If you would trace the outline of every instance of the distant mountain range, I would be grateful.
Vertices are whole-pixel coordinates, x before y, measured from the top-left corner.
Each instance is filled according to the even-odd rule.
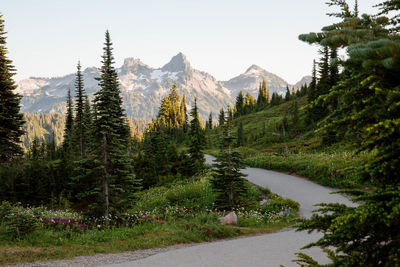
[[[169,63],[160,68],[153,68],[134,58],[127,58],[122,66],[116,69],[119,77],[124,101],[124,107],[129,117],[144,118],[153,118],[157,112],[162,97],[167,95],[172,85],[176,84],[181,95],[186,94],[188,109],[197,97],[200,114],[205,118],[211,111],[216,115],[221,107],[234,103],[235,98],[239,91],[248,92],[257,97],[259,84],[264,78],[271,94],[275,92],[283,94],[289,84],[283,79],[255,65],[248,68],[245,73],[226,81],[218,81],[210,74],[192,68],[188,60],[183,54],[179,53],[171,59]],[[17,92],[23,95],[21,103],[23,112],[34,113],[65,112],[65,101],[68,88],[74,93],[75,72],[61,77],[49,78],[32,78],[21,80],[18,84]],[[83,71],[85,89],[91,99],[99,87],[95,78],[99,76],[99,69],[91,66]],[[309,83],[310,79],[307,75],[295,85],[298,89],[302,83]]]

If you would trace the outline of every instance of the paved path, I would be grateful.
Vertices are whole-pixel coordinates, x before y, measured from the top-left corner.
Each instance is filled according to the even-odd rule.
[[[309,243],[317,240],[321,237],[321,233],[296,232],[292,229],[282,231],[270,234],[202,244],[160,253],[143,259],[107,266],[188,266],[192,267],[197,266],[243,266],[247,267],[254,266],[299,266],[291,261],[297,257],[293,254],[300,251],[300,248]],[[300,203],[300,215],[304,217],[310,217],[314,208],[313,204],[336,202],[352,205],[355,205],[346,198],[337,194],[329,194],[335,190],[314,183],[306,179],[267,170],[255,168],[248,168],[243,171],[248,175],[247,179],[253,183],[265,187],[269,187],[271,191],[277,193],[282,196],[290,198]],[[310,255],[321,263],[328,263],[328,260],[318,247],[303,251]],[[212,164],[213,156],[206,156],[207,163]]]

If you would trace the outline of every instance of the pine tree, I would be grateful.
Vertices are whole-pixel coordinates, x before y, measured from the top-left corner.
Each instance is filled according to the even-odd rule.
[[[247,91],[245,98],[244,114],[248,114],[254,111],[254,110],[256,106],[256,102],[253,96],[248,92]]]
[[[235,117],[238,117],[243,115],[244,111],[244,98],[243,93],[241,90],[236,98],[236,105],[235,103],[236,112],[234,114]]]
[[[307,93],[307,97],[308,103],[310,103],[316,99],[316,94],[317,78],[316,61],[314,58],[313,62],[312,75],[312,79],[308,88]]]
[[[70,149],[71,143],[72,132],[73,124],[73,113],[72,100],[71,96],[70,89],[68,89],[67,98],[67,109],[65,126],[64,130],[64,134],[63,147],[65,152],[66,152]]]
[[[170,102],[170,118],[169,118],[171,126],[172,127],[176,128],[181,127],[180,105],[180,96],[177,90],[177,86],[175,85],[173,85],[171,89],[169,96],[168,94],[168,99]]]
[[[182,99],[180,107],[181,116],[183,116],[183,130],[185,134],[187,132],[189,128],[188,123],[187,109],[186,102],[186,98],[185,93],[182,98]]]
[[[319,64],[318,63],[319,68],[318,72],[319,76],[319,80],[317,86],[317,97],[324,94],[328,93],[328,92],[330,88],[330,63],[329,65],[330,56],[329,47],[327,46],[323,46],[323,47],[319,52],[321,56]]]
[[[261,107],[262,103],[262,86],[260,82],[259,87],[257,99],[257,103],[256,101],[257,105],[257,109],[259,109]]]
[[[321,57],[320,61],[318,64],[319,67],[318,72],[319,76],[318,83],[317,82],[314,88],[314,68],[313,71],[313,80],[310,86],[310,91],[308,99],[311,101],[307,109],[307,118],[315,128],[315,124],[327,115],[328,111],[328,105],[318,100],[319,97],[328,93],[330,89],[330,70],[329,57],[330,59],[329,50],[329,46],[323,46],[323,48],[319,50]]]
[[[92,169],[94,179],[99,177],[101,181],[96,181],[95,191],[98,192],[100,186],[102,194],[98,197],[101,201],[99,208],[97,206],[97,212],[101,212],[103,216],[108,217],[111,211],[118,212],[131,201],[132,195],[139,186],[139,180],[135,178],[132,168],[132,161],[128,154],[128,142],[130,132],[126,120],[122,106],[122,100],[116,71],[113,66],[114,62],[114,58],[112,54],[112,45],[109,33],[107,30],[105,36],[104,52],[102,59],[103,64],[100,70],[100,77],[98,78],[100,90],[95,95],[96,118],[94,122],[94,126],[96,137],[96,141],[92,155],[95,159],[94,163],[97,167]]]
[[[223,126],[225,122],[225,112],[223,107],[222,107],[219,114],[219,126]]]
[[[190,138],[189,151],[190,158],[189,163],[189,167],[192,174],[198,173],[204,169],[205,159],[204,155],[203,150],[205,146],[205,139],[204,132],[201,127],[198,110],[197,105],[197,100],[195,99],[194,105],[191,111],[191,115],[192,119],[190,123],[190,130],[189,134]]]
[[[85,130],[84,118],[85,98],[86,98],[83,80],[83,77],[81,71],[81,66],[79,61],[77,65],[77,70],[75,84],[75,116],[73,128],[73,133],[77,143],[79,154],[82,158],[84,156],[85,144],[85,139],[84,139],[86,128]]]
[[[289,87],[287,84],[286,88],[285,101],[289,101],[290,99],[290,94]]]
[[[234,111],[230,105],[228,105],[228,119],[233,120],[234,116]]]
[[[358,0],[355,0],[354,11],[354,16],[357,17],[359,16],[359,11]]]
[[[234,143],[235,139],[231,134],[231,120],[228,115],[228,119],[226,123],[223,127],[223,132],[220,138],[220,151],[213,166],[213,170],[214,170],[211,181],[212,190],[217,194],[215,205],[219,210],[231,210],[240,205],[243,201],[244,196],[246,192],[244,177],[246,176],[241,172],[242,162],[241,155],[237,152],[232,151],[232,147]]]
[[[212,112],[210,112],[208,122],[208,129],[212,130],[213,126],[213,121]]]
[[[5,30],[3,16],[4,15],[0,14],[0,162],[8,162],[17,156],[21,155],[23,153],[22,148],[20,145],[21,137],[24,133],[22,129],[24,124],[23,115],[20,111],[20,102],[21,96],[13,92],[17,87],[12,77],[15,73],[15,69],[12,65],[12,61],[7,58],[7,54]]]
[[[268,97],[269,97],[267,93],[267,88],[265,80],[263,78],[262,85],[262,102],[265,107],[268,103]]]
[[[257,105],[257,110],[260,110],[264,108],[268,105],[269,101],[269,89],[267,89],[265,80],[263,80],[261,84],[260,82],[259,94],[257,98],[257,102],[256,107]]]

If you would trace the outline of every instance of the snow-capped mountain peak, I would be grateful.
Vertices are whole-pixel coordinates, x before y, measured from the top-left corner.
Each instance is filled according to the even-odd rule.
[[[222,106],[233,103],[239,91],[248,92],[257,98],[259,83],[264,79],[271,92],[285,93],[288,82],[256,65],[250,66],[244,73],[225,82],[218,81],[210,74],[192,68],[184,53],[179,53],[161,68],[153,68],[145,64],[137,58],[126,58],[122,66],[116,69],[120,81],[121,91],[124,101],[124,108],[128,116],[142,118],[153,118],[157,113],[161,98],[168,94],[173,84],[177,85],[179,93],[186,96],[188,107],[197,97],[199,110],[203,118],[207,117],[210,112],[217,114]],[[17,92],[23,95],[21,106],[23,112],[64,112],[66,108],[65,102],[68,89],[74,90],[75,78],[75,72],[61,77],[49,78],[31,78],[20,81],[18,85]],[[99,88],[96,78],[100,76],[99,69],[94,66],[83,70],[84,87],[90,98]]]

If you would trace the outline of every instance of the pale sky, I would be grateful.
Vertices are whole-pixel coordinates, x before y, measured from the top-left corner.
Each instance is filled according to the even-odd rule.
[[[5,20],[9,55],[18,71],[15,80],[31,77],[47,77],[60,76],[75,72],[77,61],[80,60],[83,67],[100,66],[105,30],[109,29],[114,46],[114,52],[117,67],[121,66],[125,57],[139,58],[151,67],[161,67],[179,52],[185,54],[193,67],[209,73],[219,80],[227,80],[244,72],[250,65],[255,64],[282,77],[290,83],[296,83],[303,75],[310,75],[312,60],[317,57],[317,47],[306,44],[298,40],[298,34],[316,31],[337,20],[324,15],[334,10],[325,5],[326,0],[151,0],[0,0],[0,10]],[[360,12],[376,13],[376,9],[371,7],[380,0],[359,0]],[[349,0],[351,4],[355,1]]]

